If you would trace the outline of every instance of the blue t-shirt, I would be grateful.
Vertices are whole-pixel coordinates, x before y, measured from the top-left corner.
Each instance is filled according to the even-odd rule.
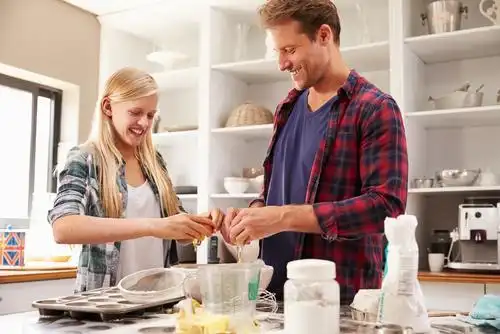
[[[325,137],[330,111],[335,100],[336,96],[331,99],[314,112],[310,111],[308,105],[308,90],[304,90],[297,100],[287,122],[278,137],[273,152],[273,164],[267,198],[266,205],[271,206],[278,206],[292,204],[304,204],[310,175],[313,162],[321,141]],[[274,267],[274,273],[268,291],[275,293],[278,299],[282,299],[283,287],[286,280],[286,266],[289,261],[294,260],[296,243],[300,233],[292,232],[282,232],[261,240],[261,257],[265,263]]]

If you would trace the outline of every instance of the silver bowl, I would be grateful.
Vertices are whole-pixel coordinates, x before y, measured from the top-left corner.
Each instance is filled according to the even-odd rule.
[[[436,173],[436,179],[439,184],[446,187],[461,186],[472,186],[476,181],[481,173],[480,169],[446,169],[440,171]]]

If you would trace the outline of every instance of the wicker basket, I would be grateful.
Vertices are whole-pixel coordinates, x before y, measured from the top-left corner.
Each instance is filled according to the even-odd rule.
[[[273,115],[271,111],[266,108],[262,106],[257,105],[250,102],[245,102],[234,109],[231,113],[224,127],[233,127],[254,125],[265,124],[273,123]]]

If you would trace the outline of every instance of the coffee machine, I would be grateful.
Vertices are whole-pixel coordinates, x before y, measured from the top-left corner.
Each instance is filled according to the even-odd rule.
[[[500,198],[490,198],[486,197],[484,198],[469,198],[459,205],[459,222],[458,227],[451,234],[452,241],[447,258],[448,262],[446,266],[451,269],[465,271],[500,271]],[[452,259],[452,253],[455,253]]]

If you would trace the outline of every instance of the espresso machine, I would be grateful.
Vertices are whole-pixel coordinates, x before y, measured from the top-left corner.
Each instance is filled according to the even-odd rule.
[[[492,198],[467,198],[464,203],[459,205],[459,220],[458,227],[451,234],[452,241],[448,254],[446,267],[451,269],[465,271],[500,271],[500,198],[490,197]]]

